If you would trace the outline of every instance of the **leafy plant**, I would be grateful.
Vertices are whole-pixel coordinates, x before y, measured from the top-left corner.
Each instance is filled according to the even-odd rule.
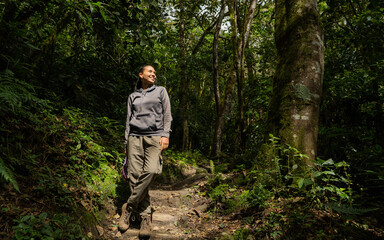
[[[230,188],[228,184],[221,184],[211,190],[209,194],[210,198],[214,201],[219,202],[224,202],[226,199],[228,195],[228,191]]]
[[[13,186],[16,190],[20,192],[16,179],[14,176],[13,172],[6,166],[2,158],[0,157],[0,176],[1,181],[3,179],[6,181],[11,182]]]
[[[250,233],[249,229],[245,228],[241,228],[243,229],[238,229],[234,234],[234,239],[239,240],[245,240],[249,239],[250,235]]]
[[[0,104],[3,106],[0,109],[20,113],[22,109],[26,109],[25,105],[30,106],[34,104],[40,104],[45,102],[35,96],[35,90],[34,86],[24,81],[18,80],[15,75],[11,70],[8,69],[0,73]]]
[[[60,239],[86,239],[81,233],[81,229],[79,225],[72,223],[73,219],[61,214],[58,214],[51,218],[48,217],[48,213],[44,212],[36,216],[32,214],[24,216],[17,220],[15,220],[16,226],[13,227],[15,233],[13,238],[14,240],[45,239],[49,240]]]

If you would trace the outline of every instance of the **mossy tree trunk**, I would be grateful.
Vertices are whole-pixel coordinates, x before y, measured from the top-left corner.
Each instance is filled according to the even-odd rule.
[[[292,0],[275,0],[276,8],[275,37],[278,54],[279,57],[273,84],[273,95],[271,101],[268,118],[269,128],[269,132],[281,138],[281,143],[290,145],[309,157],[305,162],[295,162],[302,169],[306,169],[308,164],[313,164],[312,160],[316,159],[318,128],[319,110],[322,91],[322,85],[324,69],[324,53],[323,34],[316,0],[304,0],[300,1]]]

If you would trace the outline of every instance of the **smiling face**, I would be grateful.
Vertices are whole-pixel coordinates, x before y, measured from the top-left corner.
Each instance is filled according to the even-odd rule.
[[[142,82],[142,86],[144,90],[145,89],[153,85],[156,80],[156,73],[155,69],[151,66],[145,66],[143,70],[139,74],[139,76]]]

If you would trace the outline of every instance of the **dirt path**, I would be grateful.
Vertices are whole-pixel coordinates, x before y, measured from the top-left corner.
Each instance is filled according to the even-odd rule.
[[[176,185],[158,187],[150,191],[151,201],[154,208],[152,227],[152,239],[210,239],[221,236],[233,234],[233,229],[239,226],[240,222],[239,220],[220,217],[215,217],[211,214],[206,212],[210,202],[198,192],[198,185],[203,185],[206,181],[204,176],[193,176],[184,180]],[[138,239],[139,227],[138,223],[133,223],[128,231],[122,233],[117,230],[119,215],[116,207],[113,207],[106,219],[98,229],[100,237],[104,239]]]

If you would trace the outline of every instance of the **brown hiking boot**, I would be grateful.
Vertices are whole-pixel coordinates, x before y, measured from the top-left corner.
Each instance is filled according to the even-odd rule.
[[[128,230],[130,222],[130,218],[131,212],[129,208],[127,211],[127,203],[124,203],[122,207],[122,212],[121,216],[119,220],[119,230],[124,232],[124,231]]]
[[[142,217],[141,227],[140,225],[139,239],[140,238],[150,238],[151,234],[151,217],[150,215],[146,215]]]

